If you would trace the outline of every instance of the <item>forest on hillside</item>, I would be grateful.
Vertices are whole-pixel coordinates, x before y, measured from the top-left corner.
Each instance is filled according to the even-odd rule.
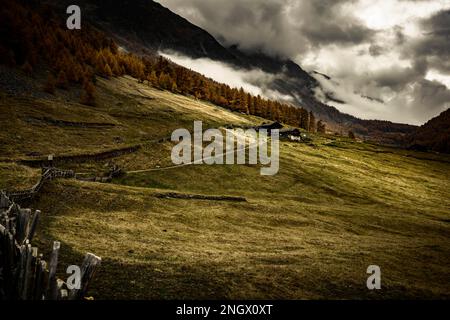
[[[67,29],[64,22],[56,16],[51,7],[32,2],[28,3],[10,0],[5,0],[0,15],[0,34],[4,40],[0,45],[0,63],[18,67],[31,76],[38,65],[47,64],[51,70],[43,90],[53,94],[56,88],[67,89],[72,85],[80,85],[84,88],[81,102],[85,104],[95,106],[95,84],[97,75],[106,78],[130,75],[143,83],[178,94],[189,95],[235,111],[299,127],[312,132],[325,132],[326,125],[305,109],[246,93],[243,88],[235,88],[219,83],[196,72],[178,65],[162,57],[156,56],[138,56],[120,49],[114,41],[93,27],[88,25],[74,32]]]

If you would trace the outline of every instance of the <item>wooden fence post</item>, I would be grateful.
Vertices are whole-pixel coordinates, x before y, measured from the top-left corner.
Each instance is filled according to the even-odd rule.
[[[4,192],[0,192],[0,209],[5,209],[9,207],[10,203],[10,202],[5,193]]]
[[[42,211],[36,210],[33,215],[30,209],[22,209],[12,199],[25,199],[33,196],[34,192],[42,187],[44,181],[59,177],[74,177],[73,171],[66,171],[48,168],[43,174],[38,184],[31,190],[21,191],[7,194],[0,190],[0,274],[1,278],[0,287],[0,298],[10,300],[20,299],[27,300],[37,300],[81,299],[87,292],[88,285],[102,259],[88,252],[81,267],[80,289],[70,291],[70,297],[64,282],[56,277],[60,246],[58,241],[53,242],[53,248],[47,270],[47,264],[42,255],[38,255],[38,249],[30,244],[35,234],[40,217]]]
[[[27,236],[28,240],[31,242],[34,236],[37,226],[41,212],[40,210],[36,210],[34,215],[33,216],[31,224],[28,235]]]
[[[82,299],[86,293],[90,282],[101,262],[101,258],[96,256],[91,253],[87,253],[84,259],[83,263],[81,267],[81,280],[80,289],[75,289],[71,290],[69,297],[70,300]]]
[[[15,236],[18,243],[21,244],[26,238],[29,232],[29,222],[31,214],[31,210],[29,209],[19,209],[19,212],[17,224],[16,234]]]
[[[24,283],[22,293],[22,299],[24,300],[28,300],[32,295],[33,286],[35,270],[37,255],[38,251],[37,248],[33,247],[29,244],[27,246],[27,260],[25,272],[24,277]]]
[[[18,299],[22,299],[23,295],[23,292],[25,284],[26,270],[27,267],[28,249],[29,244],[26,240],[25,244],[21,245],[19,251],[20,249],[20,257],[18,262],[16,274],[17,274],[16,279],[17,288],[16,289],[17,293],[16,295]]]
[[[57,278],[57,300],[66,300],[68,296],[68,293],[66,289],[63,289],[65,282]]]
[[[47,287],[48,276],[48,272],[46,269],[47,265],[45,261],[43,260],[42,259],[42,254],[37,260],[36,274],[34,288],[34,295],[33,299],[36,300],[42,300],[44,296],[46,285]]]
[[[12,299],[15,291],[14,284],[15,276],[13,267],[16,263],[15,258],[16,256],[15,247],[16,249],[15,242],[13,235],[5,227],[3,239],[4,243],[3,250],[4,259],[3,270],[5,286],[5,291],[8,299]]]
[[[58,290],[56,278],[56,274],[58,261],[58,258],[60,246],[60,242],[54,240],[53,245],[53,249],[51,255],[49,266],[48,288],[47,293],[47,299],[50,300],[56,300],[58,295]]]

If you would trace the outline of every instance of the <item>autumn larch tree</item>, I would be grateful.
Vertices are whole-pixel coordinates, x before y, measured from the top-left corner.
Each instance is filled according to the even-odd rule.
[[[322,134],[326,133],[326,125],[327,124],[323,123],[320,119],[317,124],[317,132],[320,133],[324,133]]]
[[[85,80],[83,87],[84,91],[82,95],[81,102],[86,105],[93,106],[97,105],[96,104],[95,97],[95,87],[91,81],[87,80]]]
[[[104,68],[104,73],[105,77],[109,78],[113,76],[112,70],[111,69],[109,65],[110,64],[106,64]]]
[[[309,115],[308,111],[302,108],[301,110],[300,125],[299,123],[300,128],[304,129],[305,130],[309,131]]]
[[[316,130],[316,122],[315,117],[312,111],[310,111],[309,116],[309,131],[314,133]]]
[[[104,34],[86,24],[83,32],[69,32],[53,13],[50,8],[44,10],[32,8],[25,1],[3,0],[0,12],[0,30],[15,30],[14,35],[6,34],[5,41],[0,42],[0,62],[14,66],[20,64],[26,73],[31,73],[33,65],[53,65],[52,73],[57,76],[57,80],[50,74],[44,87],[47,92],[54,93],[55,87],[68,88],[70,84],[83,83],[83,102],[94,106],[95,79],[98,75],[106,77],[126,75],[130,75],[142,83],[146,80],[151,85],[186,95],[192,95],[229,109],[278,121],[312,131],[316,130],[325,132],[325,124],[321,122],[316,127],[314,115],[302,108],[295,107],[279,102],[252,95],[242,89],[237,89],[217,82],[189,69],[177,65],[162,57],[142,57],[129,53],[121,53],[115,42]]]
[[[33,71],[33,69],[31,65],[27,60],[22,66],[21,68],[24,73],[28,75],[31,75]]]
[[[50,73],[48,76],[47,80],[44,86],[44,91],[50,94],[54,94],[55,93],[56,81],[54,76]]]
[[[58,75],[56,82],[56,86],[61,89],[67,89],[68,83],[67,77],[65,72],[62,70],[61,70]]]

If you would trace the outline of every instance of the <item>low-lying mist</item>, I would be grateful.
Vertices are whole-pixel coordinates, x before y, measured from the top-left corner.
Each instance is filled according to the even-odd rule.
[[[321,85],[315,89],[316,98],[323,103],[336,107],[339,111],[353,115],[362,119],[373,120],[385,120],[397,123],[403,123],[415,125],[421,125],[441,112],[450,106],[450,92],[446,86],[436,81],[431,81],[426,79],[413,83],[406,87],[402,91],[394,92],[386,88],[380,88],[376,87],[372,88],[368,85],[363,85],[360,87],[355,86],[356,78],[351,81],[342,81],[329,79],[319,74],[312,74]]]
[[[215,61],[208,58],[202,58],[194,59],[175,52],[160,52],[159,54],[175,63],[200,73],[218,82],[226,84],[232,87],[240,89],[242,87],[245,91],[250,93],[255,96],[259,95],[266,98],[285,102],[289,102],[293,101],[293,97],[281,94],[280,92],[270,89],[269,86],[275,79],[284,76],[282,75],[276,75],[267,73],[259,69],[243,70],[222,62]]]

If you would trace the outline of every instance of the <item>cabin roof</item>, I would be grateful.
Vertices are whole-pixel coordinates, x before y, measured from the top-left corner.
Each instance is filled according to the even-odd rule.
[[[264,124],[260,126],[257,126],[256,129],[280,129],[284,127],[281,123],[277,122],[274,122],[270,124]]]

